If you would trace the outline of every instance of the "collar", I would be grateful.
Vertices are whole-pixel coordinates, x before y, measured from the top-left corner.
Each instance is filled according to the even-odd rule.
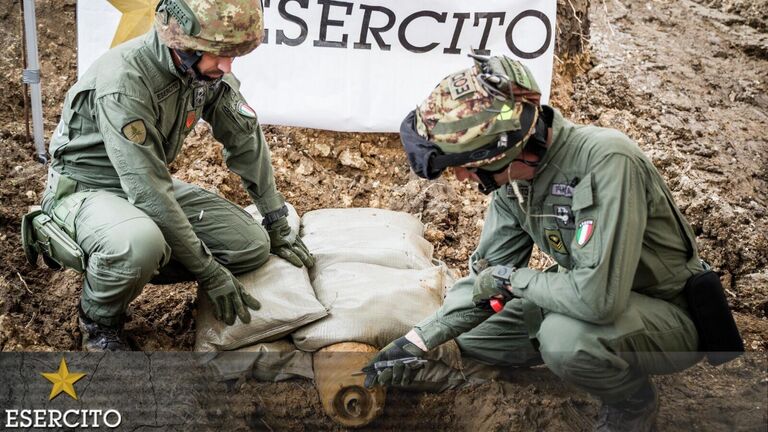
[[[170,75],[179,79],[185,83],[189,83],[191,78],[181,73],[177,68],[174,62],[170,48],[161,41],[154,26],[147,34],[145,38],[145,44],[154,55],[159,65],[160,69]]]
[[[561,150],[569,134],[569,130],[572,125],[572,123],[563,117],[561,113],[556,109],[547,105],[542,106],[546,109],[552,110],[553,114],[552,129],[552,142],[541,161],[534,177],[535,178]]]

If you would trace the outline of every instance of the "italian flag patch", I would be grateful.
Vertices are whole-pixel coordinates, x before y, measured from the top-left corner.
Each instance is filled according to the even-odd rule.
[[[254,110],[247,104],[241,102],[241,103],[238,104],[237,112],[246,117],[252,118],[256,118],[256,114]]]
[[[594,231],[594,220],[588,219],[579,223],[575,236],[578,247],[584,247],[591,238]]]

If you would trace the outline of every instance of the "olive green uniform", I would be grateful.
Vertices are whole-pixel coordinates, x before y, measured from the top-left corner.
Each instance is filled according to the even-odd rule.
[[[477,249],[470,259],[470,275],[458,281],[448,293],[442,308],[414,328],[430,349],[454,337],[465,355],[496,365],[517,366],[544,362],[555,374],[608,402],[621,400],[639,388],[649,374],[671,373],[688,367],[699,360],[697,332],[685,308],[682,291],[688,277],[702,271],[691,229],[678,211],[661,176],[635,143],[616,130],[570,124],[555,110],[552,142],[531,181],[517,181],[521,203],[511,184],[494,192]],[[510,265],[519,268],[510,279],[514,294],[522,297],[511,300],[500,313],[492,314],[472,304],[473,286],[477,274],[485,265]],[[534,244],[555,259],[561,271],[543,272],[526,268]]]
[[[184,140],[201,117],[211,125],[214,137],[224,145],[224,157],[228,168],[240,176],[244,186],[263,215],[283,207],[284,199],[276,189],[267,145],[255,115],[239,93],[237,80],[229,73],[221,80],[206,82],[196,81],[176,70],[169,50],[152,30],[147,35],[110,50],[93,64],[67,94],[60,122],[52,138],[50,149],[53,159],[42,206],[45,212],[57,212],[72,223],[75,238],[88,256],[81,306],[90,319],[109,326],[119,322],[128,304],[163,267],[162,276],[200,279],[218,268],[217,261],[236,273],[255,269],[266,261],[270,251],[269,238],[265,230],[236,205],[198,187],[171,178],[168,166],[180,152]]]

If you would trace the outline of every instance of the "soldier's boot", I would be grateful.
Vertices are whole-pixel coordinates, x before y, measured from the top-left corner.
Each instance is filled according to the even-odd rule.
[[[656,432],[656,419],[658,415],[659,401],[656,389],[652,382],[648,381],[645,385],[626,400],[611,404],[603,403],[598,414],[596,432]]]
[[[82,350],[89,352],[118,351],[130,351],[133,350],[124,333],[122,324],[115,327],[108,326],[97,323],[89,318],[80,309],[79,314],[79,326],[82,336]]]

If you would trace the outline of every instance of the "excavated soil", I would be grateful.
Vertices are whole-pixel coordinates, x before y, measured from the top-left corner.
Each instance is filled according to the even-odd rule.
[[[684,373],[658,379],[662,401],[660,430],[766,430],[768,326],[768,168],[768,8],[763,0],[605,0],[592,3],[590,28],[574,27],[590,50],[589,54],[557,58],[553,103],[573,120],[621,129],[641,145],[667,180],[681,208],[695,230],[702,255],[720,274],[750,355],[716,369],[702,364]],[[278,187],[301,213],[318,208],[368,206],[409,212],[423,220],[437,257],[462,273],[481,228],[486,199],[471,187],[446,176],[435,182],[422,181],[410,173],[396,135],[338,133],[267,125],[264,130],[271,149]],[[79,276],[70,272],[55,272],[27,264],[20,247],[19,220],[29,206],[37,204],[44,185],[46,169],[33,160],[33,146],[25,138],[24,105],[20,83],[21,47],[18,0],[0,0],[0,29],[4,42],[0,52],[0,109],[5,115],[0,135],[0,351],[78,350],[79,335],[74,317],[80,289]],[[379,430],[589,430],[598,405],[585,394],[565,386],[544,368],[511,372],[507,380],[436,394],[390,393],[386,414],[371,427]],[[232,395],[237,428],[268,430],[308,430],[337,428],[324,416],[312,382],[299,380],[275,384],[246,382]],[[190,350],[194,340],[195,285],[148,286],[130,308],[128,329],[143,350]],[[75,0],[37,0],[46,137],[56,125],[64,92],[76,80]],[[199,125],[172,169],[179,178],[205,186],[244,206],[249,202],[236,177],[225,170],[219,148],[204,125]],[[542,268],[550,259],[536,253],[533,264]]]

